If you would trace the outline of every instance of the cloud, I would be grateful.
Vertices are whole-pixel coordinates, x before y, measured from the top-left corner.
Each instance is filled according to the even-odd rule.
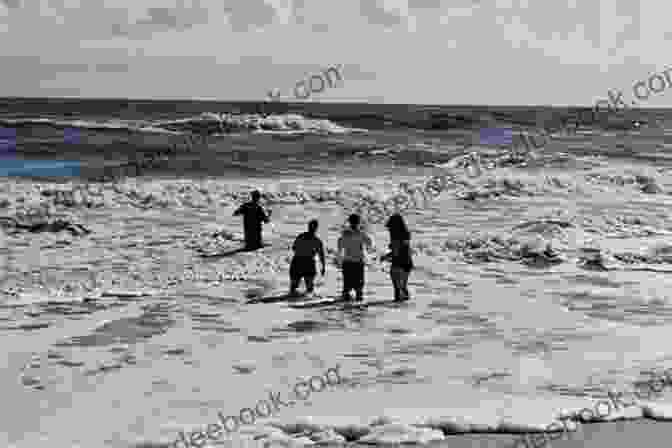
[[[11,9],[16,9],[21,7],[21,0],[0,0],[0,4],[1,2],[6,8]]]
[[[303,24],[305,21],[305,15],[304,17],[306,6],[306,0],[294,0],[292,3],[292,11],[291,13],[294,20],[294,23],[299,24]]]
[[[180,23],[179,16],[176,12],[178,10],[167,8],[149,8],[148,11],[149,19],[143,20],[136,22],[136,24],[143,25],[164,25],[170,28],[178,28],[178,24]]]
[[[133,39],[146,39],[157,33],[172,31],[184,31],[201,24],[208,24],[208,8],[201,3],[213,3],[213,0],[116,0],[112,2],[104,0],[36,0],[29,2],[18,0],[0,0],[7,8],[0,8],[0,16],[5,15],[3,21],[7,23],[11,35],[23,39],[32,34],[34,29],[40,29],[41,35],[48,35],[49,39],[79,41],[94,39],[111,39],[121,36]]]
[[[19,80],[31,79],[40,83],[44,81],[51,81],[57,78],[73,74],[102,73],[127,73],[129,69],[129,64],[125,63],[101,62],[67,62],[50,60],[37,56],[3,56],[3,78],[6,83],[19,83]],[[101,55],[100,59],[104,59],[105,55]],[[113,57],[109,53],[106,57]]]
[[[225,12],[227,13],[229,23],[234,32],[242,32],[250,30],[255,27],[262,27],[272,24],[278,16],[276,9],[273,5],[267,3],[263,0],[230,0],[226,2]]]
[[[317,33],[322,32],[329,32],[329,25],[325,24],[316,23],[311,26],[311,29],[312,31]]]
[[[670,38],[663,7],[651,0],[634,3],[628,0],[559,1],[501,0],[241,0],[0,0],[0,33],[7,44],[0,51],[3,64],[3,93],[36,94],[76,89],[90,96],[191,96],[245,99],[264,98],[268,88],[279,87],[284,95],[298,80],[321,68],[337,64],[346,65],[345,86],[323,94],[353,99],[386,98],[388,102],[475,101],[484,103],[506,97],[505,103],[561,100],[590,103],[603,84],[620,87],[665,63],[660,47]],[[578,86],[549,89],[550,79],[558,79]],[[427,59],[428,48],[443,56]],[[35,29],[43,38],[35,39]],[[33,57],[12,59],[26,54]]]
[[[98,73],[124,73],[128,72],[129,68],[129,64],[125,63],[102,63],[98,64],[94,64],[95,69],[94,71]]]
[[[440,9],[442,1],[440,0],[408,0],[408,5],[409,9]]]
[[[133,38],[140,38],[147,37],[157,32],[168,31],[172,30],[183,31],[200,24],[204,24],[208,23],[208,13],[207,8],[202,7],[199,0],[194,1],[194,4],[187,6],[185,0],[181,0],[179,5],[175,7],[147,7],[144,13],[144,16],[132,23],[114,23],[111,28],[112,35],[125,36]]]
[[[346,67],[342,66],[340,70],[344,79],[350,81],[375,81],[378,75],[374,72],[369,72],[362,70],[361,66],[357,65],[349,65]]]
[[[388,27],[399,25],[404,22],[402,16],[398,13],[388,11],[383,4],[381,7],[376,0],[361,0],[360,6],[360,10],[363,16],[368,20],[369,24],[376,25],[381,25]]]

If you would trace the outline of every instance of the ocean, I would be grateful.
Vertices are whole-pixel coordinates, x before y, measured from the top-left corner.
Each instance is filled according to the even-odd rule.
[[[225,416],[236,416],[274,391],[288,394],[295,385],[338,365],[343,382],[237,430],[237,435],[251,439],[377,443],[396,437],[423,444],[456,433],[520,433],[545,427],[565,411],[589,407],[612,391],[632,391],[634,383],[671,367],[664,336],[672,329],[670,218],[672,110],[644,109],[587,118],[586,108],[260,103],[9,98],[0,100],[1,243],[0,329],[8,342],[2,347],[0,445],[19,448],[146,447],[175,442],[180,432],[202,431]],[[415,266],[409,281],[411,300],[403,305],[348,309],[339,306],[292,309],[285,298],[292,241],[316,217],[327,252],[327,275],[318,277],[317,293],[326,297],[340,294],[341,276],[335,262],[336,241],[349,213],[359,212],[376,245],[366,269],[365,300],[392,298],[389,266],[377,260],[387,249],[386,217],[400,211],[411,229]],[[264,227],[265,248],[255,252],[236,252],[242,244],[242,222],[231,214],[255,189],[260,189],[264,206],[273,211],[271,223]],[[520,146],[519,135],[545,135],[539,147]],[[664,412],[668,391],[647,408]]]

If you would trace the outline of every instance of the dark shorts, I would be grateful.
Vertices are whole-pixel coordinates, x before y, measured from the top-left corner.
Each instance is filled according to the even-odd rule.
[[[252,230],[246,229],[245,234],[245,248],[251,250],[258,249],[263,247],[262,239],[261,230]]]
[[[391,267],[399,268],[407,272],[413,271],[414,267],[413,263],[408,261],[402,262],[396,262],[393,260],[392,264],[391,262]]]
[[[364,275],[365,267],[364,263],[360,262],[344,261],[342,264],[343,282],[344,290],[348,291],[352,289],[362,289],[364,285]]]
[[[290,267],[290,279],[299,279],[307,277],[315,277],[317,274],[317,272],[314,259],[306,257],[294,257],[291,262]]]

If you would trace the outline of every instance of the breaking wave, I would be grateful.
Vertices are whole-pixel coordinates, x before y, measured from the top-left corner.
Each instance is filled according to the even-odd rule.
[[[292,134],[293,133],[337,135],[355,132],[366,132],[366,129],[349,128],[344,127],[325,119],[313,119],[297,114],[265,115],[255,114],[237,114],[204,112],[198,115],[182,119],[161,121],[125,120],[107,120],[103,121],[83,120],[70,120],[47,118],[32,118],[0,119],[0,125],[7,127],[29,127],[37,125],[61,129],[65,128],[87,130],[118,132],[127,132],[151,134],[171,134],[176,135],[191,134],[223,136],[233,132],[266,133],[271,132]]]

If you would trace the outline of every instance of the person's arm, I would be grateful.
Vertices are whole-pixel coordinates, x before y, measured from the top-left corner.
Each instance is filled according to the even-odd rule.
[[[367,234],[365,234],[365,244],[367,248],[369,251],[373,251],[374,249],[374,242],[371,236]]]
[[[294,242],[292,246],[292,251],[296,252],[297,245],[299,238],[300,237],[297,237]]]
[[[343,257],[343,238],[342,236],[338,238],[337,245],[337,261],[341,261]]]
[[[256,211],[258,218],[260,222],[267,223],[270,221],[269,216],[270,216],[270,212],[267,213],[261,205],[257,204],[257,208]]]
[[[389,261],[392,256],[392,252],[391,251],[387,253],[380,257],[380,261]]]
[[[243,214],[244,204],[239,207],[239,208],[234,211],[233,216],[238,216],[242,214]]]
[[[381,257],[381,261],[389,261],[393,258],[392,257],[397,255],[398,254],[397,245],[394,240],[392,240],[389,245],[390,251],[386,254]]]

